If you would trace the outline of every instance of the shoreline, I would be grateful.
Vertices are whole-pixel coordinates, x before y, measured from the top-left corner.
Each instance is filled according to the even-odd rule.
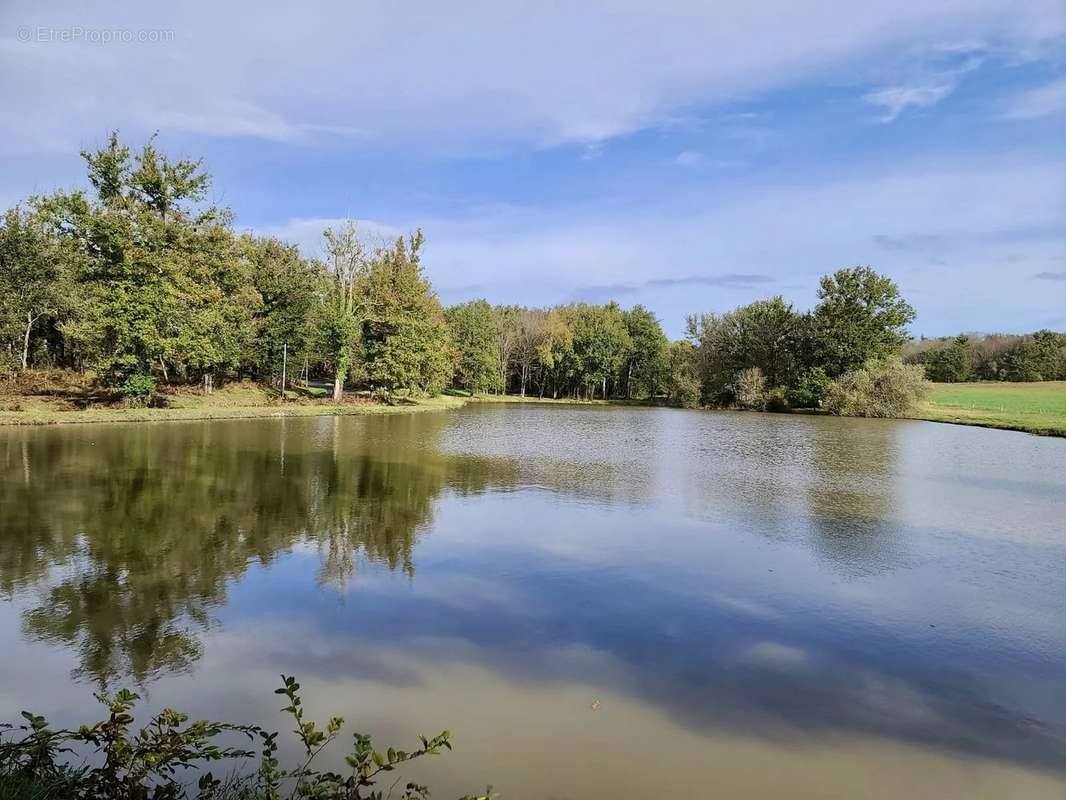
[[[968,418],[957,415],[957,410],[949,407],[938,407],[926,401],[911,415],[894,419],[928,422],[1007,431],[1054,438],[1066,438],[1066,427],[1052,427],[1009,420],[998,420],[985,417]],[[521,397],[516,395],[473,395],[467,399],[473,402],[502,403],[526,403],[556,405],[637,407],[673,407],[642,400],[585,400],[566,398]],[[795,415],[827,415],[815,409],[794,409],[776,412],[710,407],[701,407],[693,410],[725,410],[752,413]]]
[[[179,402],[192,404],[160,408],[118,408],[104,407],[70,410],[54,408],[55,400],[38,401],[36,407],[25,410],[0,410],[0,427],[17,427],[74,424],[155,422],[322,416],[345,416],[417,413],[458,409],[471,402],[476,403],[635,407],[668,407],[645,400],[591,400],[529,396],[484,394],[472,395],[449,393],[435,397],[410,400],[394,405],[379,403],[346,403],[308,402],[228,404],[211,402],[212,398],[184,395]],[[899,419],[994,429],[1054,438],[1066,438],[1066,427],[1047,426],[1008,419],[996,419],[985,416],[966,417],[957,415],[958,409],[937,406],[927,401],[911,415]],[[819,414],[812,410],[793,410],[782,412],[757,412],[753,413]]]
[[[325,403],[305,404],[297,403],[262,405],[220,405],[180,406],[168,408],[91,408],[79,410],[42,409],[25,411],[0,411],[0,427],[34,427],[73,424],[126,423],[296,417],[380,415],[450,410],[464,406],[469,399],[442,395],[393,405],[377,403]]]

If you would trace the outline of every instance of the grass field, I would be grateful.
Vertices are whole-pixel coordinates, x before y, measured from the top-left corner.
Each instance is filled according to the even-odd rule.
[[[1045,435],[1066,436],[1066,381],[1024,383],[990,382],[949,384],[934,384],[929,396],[916,410],[914,418],[1024,431]]]

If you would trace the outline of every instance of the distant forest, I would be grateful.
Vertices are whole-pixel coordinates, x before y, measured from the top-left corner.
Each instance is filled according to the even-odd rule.
[[[759,300],[724,314],[691,315],[684,340],[669,342],[656,316],[640,305],[570,303],[549,308],[491,305],[483,299],[443,308],[422,268],[422,231],[390,241],[368,242],[352,222],[324,232],[322,258],[308,258],[290,243],[234,231],[232,212],[206,203],[209,178],[199,161],[171,160],[150,140],[134,152],[113,134],[104,148],[83,153],[91,191],[61,191],[34,197],[5,213],[0,224],[0,375],[13,382],[28,371],[70,370],[132,403],[150,403],[161,385],[200,384],[207,391],[226,380],[249,379],[278,386],[284,374],[292,384],[329,380],[336,400],[353,388],[382,397],[438,393],[446,389],[588,399],[643,399],[683,406],[716,405],[784,409],[822,406],[834,391],[900,380],[913,384],[925,375],[936,381],[1066,379],[1066,336],[1047,330],[1024,336],[989,336],[913,341],[906,331],[916,314],[892,280],[863,265],[823,276],[815,308],[799,311],[781,297]]]

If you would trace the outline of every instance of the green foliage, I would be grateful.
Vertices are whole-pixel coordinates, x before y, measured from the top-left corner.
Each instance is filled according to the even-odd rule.
[[[121,394],[130,406],[144,406],[149,405],[156,390],[156,381],[153,375],[145,373],[135,373],[126,378],[120,388]]]
[[[780,296],[750,304],[721,315],[708,314],[690,317],[687,322],[689,339],[698,346],[700,375],[705,399],[710,403],[725,404],[738,401],[735,391],[739,374],[745,369],[756,368],[765,376],[768,387],[789,386],[795,381],[808,355],[810,323],[808,317],[797,313]]]
[[[486,300],[477,300],[447,308],[446,315],[457,351],[457,360],[454,382],[458,387],[474,393],[496,391],[501,389],[500,355],[497,340],[499,332],[499,321],[491,305]]]
[[[787,391],[788,404],[794,408],[812,409],[820,406],[826,389],[830,381],[822,367],[813,367],[803,373]]]
[[[915,319],[915,311],[899,294],[898,286],[889,278],[879,274],[866,265],[842,270],[821,278],[818,294],[819,302],[813,313],[813,333],[816,364],[824,368],[830,377],[836,377],[864,365],[867,361],[896,355],[907,340],[906,326]]]
[[[1040,381],[1066,379],[1066,335],[1044,329],[1022,340],[1004,355],[1002,369],[1005,379],[1015,381]]]
[[[622,313],[629,339],[629,346],[625,354],[620,384],[624,387],[624,394],[628,398],[636,394],[653,398],[659,391],[665,379],[664,371],[668,341],[657,318],[648,310],[639,304]]]
[[[878,361],[872,361],[862,368],[847,373],[827,385],[823,401],[823,408],[831,414],[843,416],[874,417],[900,417],[908,415],[927,392],[929,385],[921,366],[904,364],[897,357]]]
[[[947,347],[930,350],[923,354],[926,376],[931,380],[937,382],[966,382],[972,375],[972,364],[973,358],[969,338],[965,336],[958,336]]]
[[[907,345],[904,351],[905,360],[909,363],[923,364],[930,379],[937,382],[963,382],[971,380],[983,380],[1027,382],[1061,380],[1066,379],[1066,335],[1048,330],[1041,330],[1027,335],[1013,335],[997,334],[914,340]]]
[[[280,377],[286,355],[289,369],[319,359],[317,334],[322,314],[323,278],[317,264],[302,257],[296,247],[274,239],[245,236],[238,241],[252,290],[251,331],[242,358],[242,365],[252,373],[273,379]]]
[[[73,730],[52,730],[44,718],[24,711],[21,725],[0,725],[0,791],[18,796],[75,800],[174,800],[189,797],[205,800],[228,796],[265,800],[296,799],[335,800],[382,800],[384,793],[374,788],[380,777],[413,760],[452,749],[450,732],[445,731],[431,738],[419,736],[420,745],[409,751],[391,748],[375,749],[371,736],[355,731],[350,752],[344,759],[348,772],[319,771],[314,764],[324,750],[340,736],[345,720],[335,716],[321,726],[305,717],[296,679],[282,675],[283,684],[275,693],[284,696],[288,704],[282,709],[295,723],[294,733],[304,754],[295,768],[283,768],[277,757],[277,733],[253,726],[203,721],[189,722],[185,714],[165,708],[138,731],[133,732],[133,710],[139,695],[124,689],[111,696],[96,695],[109,711],[105,720]],[[260,744],[259,767],[225,783],[206,768],[217,762],[242,762],[257,755],[251,750],[217,742],[223,736]],[[420,800],[429,797],[428,787],[411,782],[406,785],[402,798]],[[468,797],[463,800],[488,800],[491,789],[481,798]],[[87,760],[74,766],[79,756]]]
[[[573,334],[572,368],[589,396],[594,398],[597,388],[601,389],[601,396],[606,398],[606,383],[617,375],[630,348],[631,342],[620,306],[612,303],[605,306],[581,304],[571,307],[564,312]]]
[[[15,208],[4,213],[0,228],[0,310],[0,343],[6,343],[4,363],[0,363],[0,372],[10,372],[29,368],[35,344],[50,327],[59,324],[71,306],[70,272],[72,259],[70,252],[48,235],[38,215]]]
[[[699,408],[701,396],[701,387],[696,358],[696,351],[691,343],[684,341],[677,341],[670,344],[667,349],[667,367],[664,381],[667,400],[673,405],[684,408]]]

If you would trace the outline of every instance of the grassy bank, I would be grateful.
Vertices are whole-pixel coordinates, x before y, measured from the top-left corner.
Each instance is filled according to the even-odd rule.
[[[912,415],[917,419],[1023,431],[1043,435],[1066,436],[1066,381],[1052,382],[1016,383],[995,382],[935,384],[929,396]]]
[[[179,391],[166,394],[164,408],[128,408],[106,403],[86,403],[77,398],[42,395],[14,395],[0,396],[0,425],[44,425],[49,424],[249,418],[291,416],[382,414],[440,410],[460,407],[467,401],[462,397],[447,396],[399,401],[394,404],[377,403],[364,398],[348,397],[341,404],[326,400],[292,395],[283,402],[274,393],[254,383],[229,384],[210,394],[204,394],[197,391]]]
[[[1066,436],[1066,382],[1007,383],[1003,382],[935,384],[927,399],[919,404],[912,415],[915,419],[1004,429],[1053,436]],[[512,395],[476,395],[471,398],[476,402],[599,405],[650,405],[648,401],[554,399],[531,396],[524,398]]]

